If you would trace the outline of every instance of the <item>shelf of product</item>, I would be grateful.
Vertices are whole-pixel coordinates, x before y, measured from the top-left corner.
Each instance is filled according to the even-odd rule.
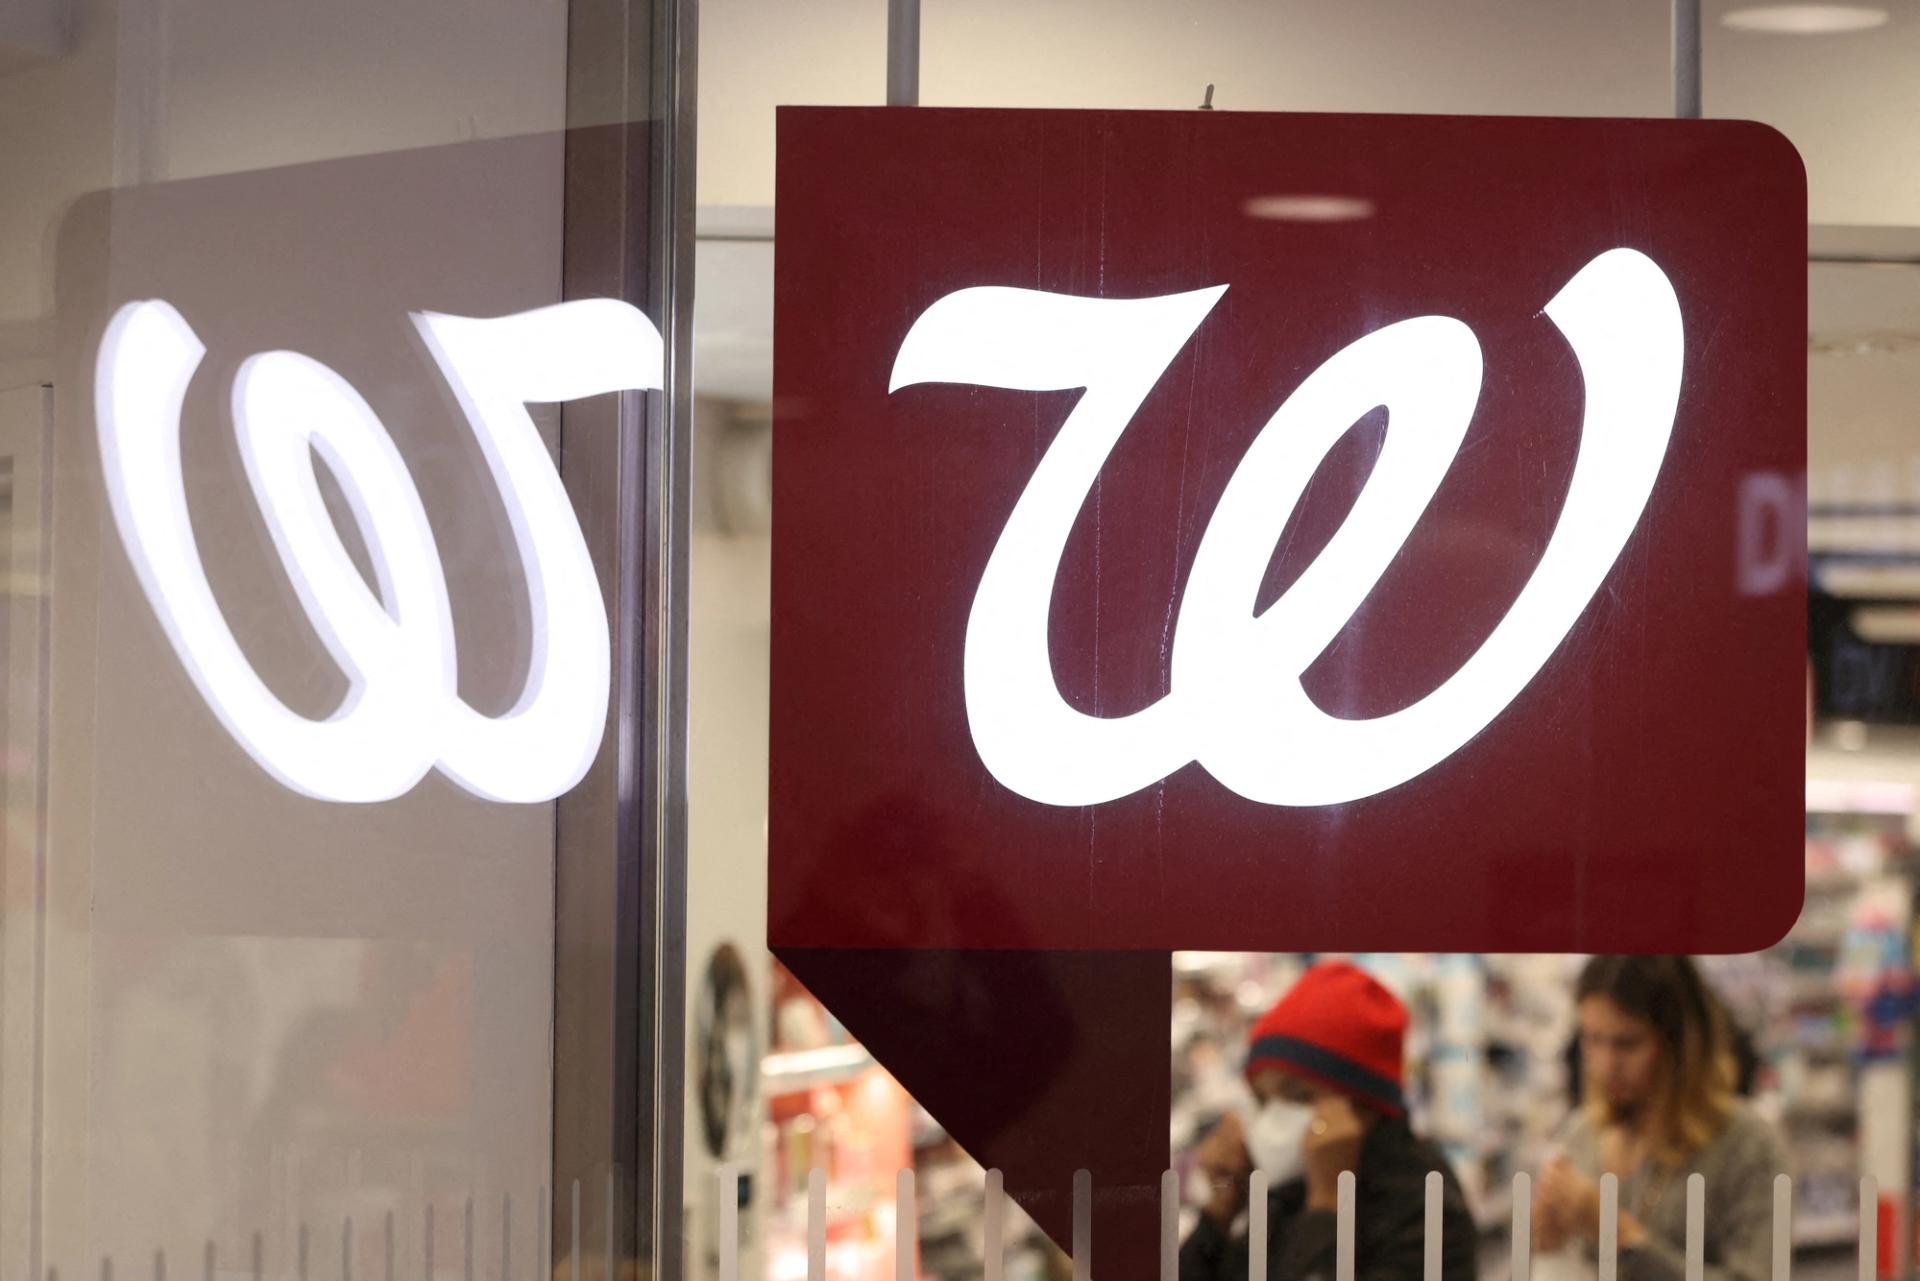
[[[1859,796],[1837,798],[1834,809],[1810,812],[1807,833],[1807,894],[1802,916],[1781,944],[1755,958],[1720,958],[1707,966],[1734,1013],[1752,1035],[1758,1063],[1756,1096],[1781,1126],[1796,1165],[1795,1241],[1804,1246],[1845,1246],[1857,1241],[1860,1175],[1873,1172],[1902,1201],[1911,1185],[1913,1121],[1909,1090],[1914,976],[1911,939],[1914,894],[1909,817],[1890,805],[1858,805]],[[1888,1064],[1895,1088],[1888,1091]]]
[[[985,1173],[787,971],[776,963],[772,984],[773,1049],[762,1061],[762,1087],[769,1106],[765,1143],[770,1187],[766,1234],[767,1281],[806,1281],[808,1178],[814,1168],[826,1172],[827,1281],[890,1281],[894,1278],[898,1171],[915,1170],[917,1274],[931,1281],[980,1281],[985,1271]],[[1002,1264],[1003,1281],[1046,1281],[1071,1274],[1064,1258],[1027,1215],[1009,1201],[1005,1207]]]
[[[1859,1222],[1856,1211],[1849,1205],[1819,1214],[1795,1218],[1793,1238],[1796,1245],[1804,1247],[1827,1247],[1851,1245],[1857,1242]]]
[[[768,1102],[765,1154],[768,1169],[765,1246],[767,1281],[804,1281],[808,1274],[807,1244],[810,1174],[819,1169],[825,1176],[827,1281],[892,1281],[895,1269],[897,1171],[912,1165],[912,1106],[908,1095],[777,962],[773,980],[773,1049],[762,1062],[762,1091]]]
[[[771,1096],[801,1092],[822,1085],[837,1085],[856,1080],[875,1066],[872,1056],[865,1048],[856,1044],[821,1046],[813,1049],[777,1051],[763,1058],[762,1079],[765,1093]]]

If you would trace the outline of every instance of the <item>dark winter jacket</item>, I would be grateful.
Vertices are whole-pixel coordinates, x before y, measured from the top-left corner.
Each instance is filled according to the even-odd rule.
[[[1416,1137],[1403,1121],[1382,1120],[1367,1134],[1355,1172],[1354,1281],[1423,1281],[1425,1250],[1425,1186],[1428,1173],[1438,1170],[1445,1177],[1442,1204],[1442,1281],[1476,1281],[1477,1230],[1456,1178],[1436,1147]],[[1269,1201],[1268,1281],[1333,1281],[1336,1258],[1336,1215],[1333,1211],[1307,1209],[1305,1183],[1297,1181],[1272,1190]],[[1204,1216],[1180,1250],[1179,1281],[1249,1281],[1249,1243],[1244,1236],[1235,1237],[1212,1219]]]

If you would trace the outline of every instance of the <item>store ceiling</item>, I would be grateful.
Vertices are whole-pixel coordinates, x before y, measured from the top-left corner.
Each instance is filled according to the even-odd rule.
[[[1668,0],[1207,0],[924,0],[921,91],[927,105],[1189,109],[1211,82],[1221,109],[1609,115],[1660,115],[1670,110],[1670,21]],[[1708,115],[1760,119],[1785,131],[1807,159],[1814,223],[1920,225],[1920,0],[1879,0],[1890,20],[1854,33],[1795,36],[1735,29],[1722,19],[1753,0],[1705,0],[1704,102]],[[772,199],[773,108],[778,104],[878,104],[884,92],[886,4],[881,0],[703,0],[700,82],[700,202],[704,205],[768,205]]]
[[[1289,0],[923,0],[922,100],[930,105],[1192,108],[1212,82],[1218,109],[1660,115],[1670,107],[1670,10],[1666,0]],[[774,108],[779,104],[878,103],[885,87],[885,4],[878,0],[702,0],[698,384],[706,394],[764,402],[771,394],[771,222]],[[1735,29],[1722,20],[1748,0],[1706,0],[1704,83],[1708,114],[1764,120],[1789,135],[1807,162],[1813,223],[1920,228],[1920,0],[1883,0],[1889,19],[1878,27],[1846,34],[1795,36]],[[1813,342],[1884,346],[1920,332],[1920,269],[1817,268],[1811,282]],[[1843,425],[1814,406],[1814,435],[1833,437],[1843,455],[1862,420],[1880,422],[1874,438],[1920,433],[1920,389],[1890,368],[1883,379],[1904,393],[1873,410],[1848,409]],[[1825,231],[1822,239],[1843,251],[1920,259],[1920,235]]]

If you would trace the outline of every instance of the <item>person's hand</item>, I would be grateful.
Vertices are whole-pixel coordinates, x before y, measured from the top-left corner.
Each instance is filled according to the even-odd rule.
[[[1334,1210],[1337,1205],[1338,1180],[1340,1173],[1356,1169],[1366,1129],[1352,1103],[1342,1095],[1326,1095],[1317,1102],[1304,1144],[1308,1205],[1311,1209]]]
[[[1545,1170],[1534,1188],[1531,1212],[1531,1247],[1539,1253],[1553,1253],[1563,1249],[1573,1236],[1573,1231],[1559,1194],[1549,1195]],[[1549,1171],[1562,1162],[1562,1158],[1556,1157],[1548,1166]]]
[[[1237,1115],[1228,1112],[1200,1144],[1195,1153],[1196,1164],[1208,1180],[1209,1196],[1202,1209],[1207,1216],[1224,1226],[1232,1223],[1244,1206],[1252,1163],[1245,1144],[1243,1128]]]
[[[1597,1242],[1599,1236],[1600,1196],[1598,1184],[1576,1169],[1562,1156],[1549,1163],[1540,1178],[1534,1192],[1536,1229],[1543,1223],[1548,1230],[1536,1234],[1535,1247],[1545,1250],[1559,1249],[1571,1237]]]

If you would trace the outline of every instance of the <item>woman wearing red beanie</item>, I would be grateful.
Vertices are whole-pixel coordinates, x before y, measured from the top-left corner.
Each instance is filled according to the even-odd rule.
[[[1270,1178],[1268,1276],[1250,1281],[1302,1281],[1335,1273],[1337,1178],[1348,1169],[1356,1173],[1355,1274],[1357,1281],[1420,1281],[1425,1267],[1425,1179],[1436,1170],[1444,1177],[1442,1261],[1443,1281],[1474,1281],[1477,1233],[1457,1180],[1438,1149],[1415,1136],[1407,1123],[1402,1084],[1406,1010],[1385,987],[1351,964],[1331,962],[1312,967],[1252,1029],[1246,1073],[1261,1108],[1248,1125],[1229,1115],[1204,1141],[1197,1157],[1213,1189],[1199,1222],[1180,1250],[1180,1281],[1249,1281],[1249,1242],[1234,1227],[1245,1206],[1251,1170],[1262,1169]]]

